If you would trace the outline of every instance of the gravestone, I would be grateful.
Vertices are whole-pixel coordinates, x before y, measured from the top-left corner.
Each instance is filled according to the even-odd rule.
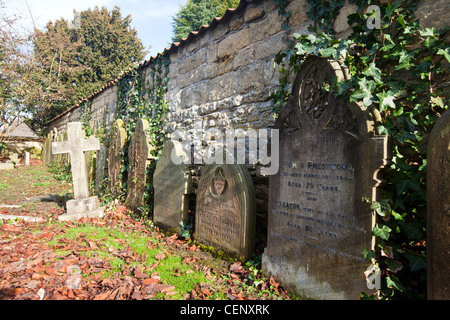
[[[188,225],[189,196],[192,192],[192,178],[188,165],[180,164],[174,164],[172,160],[172,153],[177,151],[172,141],[167,141],[164,146],[161,156],[157,163],[153,177],[154,195],[154,206],[153,221],[157,224],[167,228],[171,228],[178,232],[182,229],[180,223]]]
[[[107,176],[107,162],[108,150],[105,146],[101,145],[100,148],[97,152],[93,157],[94,161],[93,162],[94,166],[92,176],[92,178],[95,182],[95,191],[98,192],[101,188],[104,181]]]
[[[256,201],[254,187],[249,172],[245,165],[235,165],[214,164],[205,167],[202,171],[201,177],[198,188],[196,206],[195,237],[202,243],[206,245],[211,246],[216,250],[223,250],[227,253],[229,253],[244,261],[249,259],[254,250],[256,207]]]
[[[53,131],[50,131],[47,136],[47,138],[45,142],[42,154],[42,160],[45,165],[50,165],[53,160],[53,158],[51,146],[54,138]]]
[[[84,139],[85,137],[81,122],[73,122],[67,124],[67,141],[52,143],[52,152],[56,155],[70,154],[71,168],[74,191],[74,199],[70,200],[66,203],[67,213],[59,217],[60,221],[75,220],[85,217],[103,217],[104,212],[104,208],[99,206],[98,196],[89,197],[89,184],[85,152],[100,150],[100,144],[99,140],[94,138]]]
[[[108,160],[108,167],[109,187],[111,192],[116,199],[119,196],[122,185],[121,172],[123,163],[121,153],[124,147],[127,140],[127,135],[126,131],[123,127],[123,121],[119,119],[114,122],[110,143],[109,153]]]
[[[10,160],[16,165],[20,164],[19,163],[19,155],[16,153],[12,153],[14,154],[10,155]]]
[[[26,166],[29,166],[30,164],[30,152],[25,152],[24,161]]]
[[[13,163],[0,163],[0,170],[13,170],[15,168]]]
[[[362,254],[363,249],[372,250],[375,244],[372,234],[375,218],[369,204],[362,201],[363,197],[375,202],[379,196],[377,188],[382,182],[378,177],[381,169],[389,163],[387,137],[374,136],[372,122],[367,111],[355,104],[348,103],[323,89],[323,84],[331,81],[335,75],[340,81],[346,77],[337,62],[311,56],[303,64],[294,84],[293,94],[277,119],[276,128],[280,130],[280,171],[269,179],[269,206],[267,247],[264,252],[262,260],[263,271],[300,296],[312,299],[360,299],[360,292],[369,292],[364,273],[368,268]]]
[[[144,205],[144,194],[146,190],[147,179],[146,175],[147,171],[147,167],[152,159],[154,158],[151,153],[153,149],[152,145],[148,143],[147,133],[149,126],[147,119],[138,119],[130,144],[128,152],[129,163],[127,195],[125,206],[134,211],[136,211]]]
[[[432,131],[428,145],[427,168],[428,166],[427,177],[427,248],[428,300],[450,300],[450,192],[450,112],[446,111],[436,124]]]

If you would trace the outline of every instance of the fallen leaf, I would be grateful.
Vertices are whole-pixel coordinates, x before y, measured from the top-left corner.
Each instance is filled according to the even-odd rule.
[[[165,259],[167,256],[163,253],[159,253],[155,255],[155,259],[160,260]]]
[[[108,297],[111,293],[111,291],[107,291],[109,292],[102,293],[98,295],[95,296],[93,300],[104,300],[108,298]]]
[[[276,283],[273,277],[271,277],[269,282],[273,287],[274,290],[278,293],[279,293],[278,289],[279,283]]]
[[[240,262],[235,262],[237,263],[233,263],[230,267],[230,271],[236,273],[244,273],[245,271]]]
[[[140,271],[139,268],[135,268],[134,271],[134,276],[139,279],[143,279],[148,278],[148,275]]]

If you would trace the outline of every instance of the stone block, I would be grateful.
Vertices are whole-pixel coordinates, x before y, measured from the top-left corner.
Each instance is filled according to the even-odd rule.
[[[251,43],[250,34],[250,28],[245,28],[229,35],[220,42],[218,46],[218,59],[233,55],[239,50],[247,46]]]
[[[13,170],[14,168],[14,164],[12,163],[0,163],[0,170]]]

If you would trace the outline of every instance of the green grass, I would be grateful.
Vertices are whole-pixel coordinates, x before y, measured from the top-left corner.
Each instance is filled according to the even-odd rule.
[[[137,232],[125,233],[115,229],[110,229],[88,225],[85,225],[67,229],[65,233],[54,237],[48,244],[52,246],[67,244],[63,240],[80,241],[80,238],[88,240],[102,240],[95,242],[99,249],[82,253],[89,257],[93,256],[94,254],[98,257],[109,261],[113,269],[102,272],[102,278],[108,278],[122,274],[122,271],[126,268],[130,269],[138,266],[143,273],[147,267],[156,265],[153,269],[147,272],[149,278],[152,273],[156,273],[160,276],[162,284],[175,286],[175,295],[171,296],[172,299],[183,299],[183,294],[189,294],[196,284],[206,284],[212,287],[214,286],[214,282],[206,277],[204,273],[193,269],[191,264],[182,263],[186,253],[183,256],[176,253],[170,253],[164,243],[158,241],[146,234],[142,234]],[[118,251],[125,249],[131,247],[133,252],[140,256],[145,252],[146,260],[141,262],[134,261],[132,258],[128,265],[125,260],[112,254],[109,249],[113,248]],[[225,299],[226,295],[220,292],[212,292],[210,299],[214,299],[218,298]],[[55,253],[62,256],[70,253],[70,251],[64,251],[57,249]],[[167,256],[164,259],[158,260],[154,257],[159,253],[163,253]]]

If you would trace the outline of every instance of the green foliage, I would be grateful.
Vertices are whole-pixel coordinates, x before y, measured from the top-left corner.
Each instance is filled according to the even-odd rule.
[[[32,127],[36,129],[44,125],[53,118],[99,89],[109,81],[114,80],[117,75],[140,62],[145,57],[145,50],[137,35],[136,30],[131,27],[131,16],[122,17],[120,8],[116,7],[110,11],[105,8],[95,7],[75,14],[80,16],[79,27],[70,27],[69,22],[63,19],[48,23],[44,32],[37,30],[33,36],[33,48],[37,71],[32,85],[38,89],[33,101],[30,102],[30,111],[33,116]]]
[[[128,169],[129,167],[128,151],[132,136],[136,126],[136,121],[141,118],[147,120],[149,124],[148,132],[146,132],[148,140],[152,142],[154,149],[152,152],[154,157],[158,158],[162,150],[166,133],[164,129],[165,119],[168,109],[168,103],[165,97],[167,90],[168,77],[170,60],[167,55],[161,55],[152,61],[150,75],[147,75],[148,82],[146,82],[141,71],[136,67],[118,80],[118,111],[115,119],[121,119],[124,124],[124,128],[127,134],[127,141],[121,152],[122,166],[121,172],[122,188],[119,201],[126,199]],[[139,209],[141,215],[151,216],[153,209],[153,173],[156,167],[156,161],[153,161],[148,167],[146,172],[147,180],[146,192],[144,194],[144,200],[145,206]],[[105,197],[109,197],[104,185],[100,191]]]
[[[53,176],[56,180],[61,181],[72,182],[71,164],[68,162],[60,161],[62,162],[56,161],[52,161],[48,167],[50,172],[54,175]]]
[[[202,25],[209,25],[215,17],[220,17],[224,15],[225,11],[229,8],[236,8],[240,1],[238,0],[188,0],[187,4],[181,7],[179,12],[173,17],[173,21],[174,35],[172,39],[175,42],[179,41],[183,38],[186,38],[190,32],[200,30]]]
[[[339,82],[335,80],[331,85],[333,92],[380,114],[381,120],[376,133],[389,136],[392,142],[392,166],[383,174],[387,183],[383,188],[382,201],[371,204],[378,217],[378,222],[373,232],[379,241],[374,253],[366,250],[364,254],[368,263],[374,257],[383,273],[384,282],[379,294],[383,299],[403,299],[407,298],[422,299],[426,298],[426,199],[427,139],[436,121],[448,107],[445,89],[445,77],[449,74],[450,46],[443,41],[448,29],[422,28],[414,15],[416,1],[395,1],[379,6],[381,10],[381,29],[369,29],[366,24],[370,15],[362,12],[372,1],[354,0],[349,2],[357,4],[360,10],[347,18],[354,32],[346,39],[338,39],[331,29],[335,15],[330,13],[342,5],[342,1],[308,1],[311,5],[308,15],[316,23],[308,34],[294,34],[287,50],[278,54],[276,58],[281,74],[280,86],[273,96],[275,114],[279,113],[291,93],[289,77],[297,72],[307,57],[313,55],[336,60],[349,72],[349,79]],[[285,6],[279,10],[280,15],[287,17]]]

